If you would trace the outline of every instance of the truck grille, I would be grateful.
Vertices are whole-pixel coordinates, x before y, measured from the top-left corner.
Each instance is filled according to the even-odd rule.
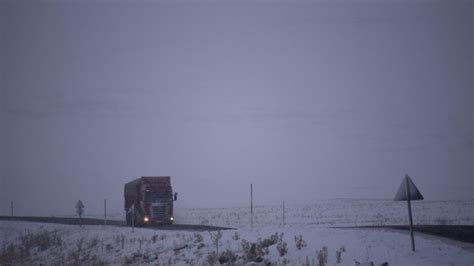
[[[151,214],[152,218],[158,218],[163,219],[165,218],[166,210],[166,206],[152,206],[152,212]]]

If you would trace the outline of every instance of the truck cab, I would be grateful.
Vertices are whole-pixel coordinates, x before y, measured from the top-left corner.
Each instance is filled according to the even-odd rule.
[[[132,224],[140,226],[152,224],[170,224],[174,222],[173,211],[173,202],[177,200],[177,193],[173,193],[170,180],[170,176],[144,176],[125,184],[124,189],[126,219],[127,225],[132,225]]]

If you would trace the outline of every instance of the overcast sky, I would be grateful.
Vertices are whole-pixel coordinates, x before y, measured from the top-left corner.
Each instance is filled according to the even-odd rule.
[[[99,212],[103,198],[108,198],[112,211],[123,211],[123,184],[142,175],[171,175],[173,188],[180,194],[176,207],[243,206],[248,204],[249,184],[254,183],[256,204],[302,203],[324,198],[393,198],[404,175],[409,174],[427,200],[472,199],[474,194],[473,153],[473,53],[474,3],[466,1],[399,1],[276,2],[271,1],[241,2],[117,2],[113,1],[52,3],[19,1],[1,1],[1,72],[1,214],[9,214],[9,201],[13,199],[19,215],[73,213],[75,201],[82,199],[88,212]]]

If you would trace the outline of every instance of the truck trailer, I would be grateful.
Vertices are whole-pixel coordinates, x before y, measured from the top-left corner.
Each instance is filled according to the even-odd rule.
[[[143,176],[125,184],[124,191],[126,218],[126,222],[129,226],[133,225],[140,226],[152,224],[171,224],[174,222],[173,211],[173,202],[177,200],[177,193],[173,193],[170,180],[170,176]]]

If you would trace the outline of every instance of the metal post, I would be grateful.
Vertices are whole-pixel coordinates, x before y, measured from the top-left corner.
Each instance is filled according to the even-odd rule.
[[[251,229],[253,232],[253,187],[251,183],[250,187],[251,193],[250,192],[251,196]]]
[[[79,213],[79,222],[81,228],[82,226],[82,213]]]
[[[13,221],[13,213],[14,215],[13,208],[13,201],[11,201],[11,218]]]
[[[407,178],[406,183],[407,200],[409,217],[410,226],[411,242],[412,250],[414,253],[415,249],[414,237],[413,228],[412,213],[411,209],[411,205],[410,192],[408,179]]]
[[[283,201],[283,225],[285,225],[285,201]]]
[[[107,225],[107,210],[106,203],[106,199],[104,199],[104,225]]]

